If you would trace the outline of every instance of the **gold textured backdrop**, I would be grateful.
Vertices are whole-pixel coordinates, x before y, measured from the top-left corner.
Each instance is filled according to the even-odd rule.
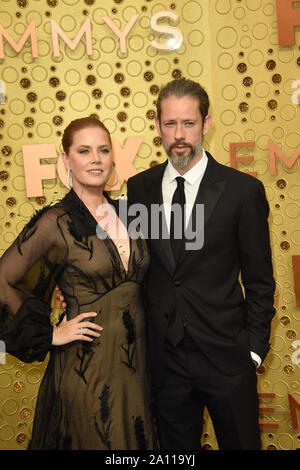
[[[94,0],[0,0],[0,23],[17,42],[32,19],[36,22],[40,57],[32,59],[30,40],[18,54],[4,39],[5,58],[0,60],[0,79],[5,82],[7,99],[0,107],[0,255],[4,252],[36,210],[63,196],[67,190],[59,179],[43,181],[44,197],[26,198],[22,151],[23,144],[55,143],[59,154],[62,130],[72,119],[94,113],[106,124],[115,139],[122,145],[128,137],[145,137],[133,162],[138,172],[166,160],[154,124],[155,101],[159,87],[171,79],[185,76],[201,82],[206,88],[211,98],[214,125],[206,139],[205,146],[221,163],[230,165],[229,143],[246,141],[255,142],[255,146],[238,150],[238,156],[252,155],[254,160],[248,163],[240,162],[237,167],[242,171],[255,171],[265,185],[271,211],[270,224],[275,276],[277,285],[275,302],[276,312],[272,327],[272,347],[264,364],[258,372],[260,394],[274,394],[261,399],[261,406],[265,408],[260,417],[262,423],[267,423],[262,430],[263,449],[290,450],[300,448],[300,428],[292,423],[288,394],[300,403],[299,366],[292,360],[293,342],[299,338],[300,310],[296,305],[293,281],[292,255],[300,254],[300,232],[299,225],[300,203],[299,160],[289,169],[281,161],[277,162],[277,176],[270,174],[268,143],[270,137],[289,158],[300,144],[299,117],[300,107],[292,102],[292,83],[300,77],[300,38],[297,30],[295,46],[278,47],[276,0],[108,0],[101,2]],[[6,364],[0,365],[0,450],[26,449],[30,436],[37,392],[46,364],[25,364],[8,355]],[[74,38],[87,16],[92,22],[93,56],[86,55],[84,38],[74,52],[60,40],[61,57],[53,57],[50,20],[54,19],[70,38]],[[174,52],[162,52],[150,45],[153,38],[163,44],[168,37],[156,33],[150,27],[150,18],[159,11],[169,11],[178,14],[178,21],[164,20],[164,24],[179,28],[183,34],[183,45]],[[109,16],[122,31],[132,16],[138,12],[140,16],[127,37],[127,53],[121,53],[119,40],[103,20],[103,16]],[[206,449],[217,449],[214,432],[207,414],[203,442]],[[127,192],[125,185],[114,196]]]

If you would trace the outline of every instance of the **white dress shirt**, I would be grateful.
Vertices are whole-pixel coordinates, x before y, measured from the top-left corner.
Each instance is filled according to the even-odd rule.
[[[200,184],[204,175],[207,166],[208,158],[204,150],[203,151],[203,155],[199,162],[183,175],[180,175],[169,160],[164,173],[162,183],[162,191],[164,210],[168,230],[170,231],[170,223],[172,199],[177,186],[176,177],[181,176],[186,180],[184,185],[186,202],[185,210],[186,216],[186,228],[187,226]],[[257,362],[257,369],[261,364],[261,359],[255,352],[251,352],[252,359]]]
[[[208,159],[206,154],[203,149],[203,155],[199,162],[183,175],[185,182],[184,186],[186,203],[185,207],[186,217],[186,228],[188,223],[201,181],[206,169]],[[172,199],[177,186],[176,177],[181,176],[173,166],[169,160],[163,176],[162,185],[162,192],[165,216],[168,229],[170,229],[170,223]]]

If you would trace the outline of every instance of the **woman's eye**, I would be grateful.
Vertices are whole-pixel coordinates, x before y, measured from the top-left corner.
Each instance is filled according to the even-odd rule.
[[[106,154],[110,152],[111,151],[107,148],[103,149],[100,149],[100,153]]]
[[[81,149],[83,150],[79,150],[80,155],[81,154],[85,154],[88,153],[88,150],[86,149]]]

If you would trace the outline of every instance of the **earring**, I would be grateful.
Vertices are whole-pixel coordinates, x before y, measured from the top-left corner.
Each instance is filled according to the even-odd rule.
[[[72,170],[69,169],[69,167],[67,171],[68,175],[68,185],[71,190],[72,187]]]
[[[106,183],[107,186],[112,187],[116,186],[118,184],[119,180],[119,175],[115,167],[113,165],[112,169],[115,171],[116,175],[117,178],[115,183],[113,184]]]

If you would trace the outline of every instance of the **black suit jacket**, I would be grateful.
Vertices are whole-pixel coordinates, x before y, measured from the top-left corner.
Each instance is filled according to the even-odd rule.
[[[195,204],[204,204],[204,243],[202,248],[195,251],[183,251],[176,266],[174,260],[169,239],[149,239],[150,257],[150,266],[147,274],[145,295],[150,357],[154,382],[160,383],[163,377],[164,365],[164,338],[168,323],[174,311],[180,311],[187,330],[203,353],[226,373],[230,375],[238,373],[246,367],[253,367],[249,351],[257,353],[263,360],[268,352],[271,320],[274,314],[273,300],[275,287],[273,275],[268,223],[269,206],[265,196],[263,184],[254,177],[217,163],[208,152],[208,164],[197,194]],[[140,173],[127,181],[128,203],[143,203],[151,214],[151,204],[162,204],[162,180],[167,162]]]

